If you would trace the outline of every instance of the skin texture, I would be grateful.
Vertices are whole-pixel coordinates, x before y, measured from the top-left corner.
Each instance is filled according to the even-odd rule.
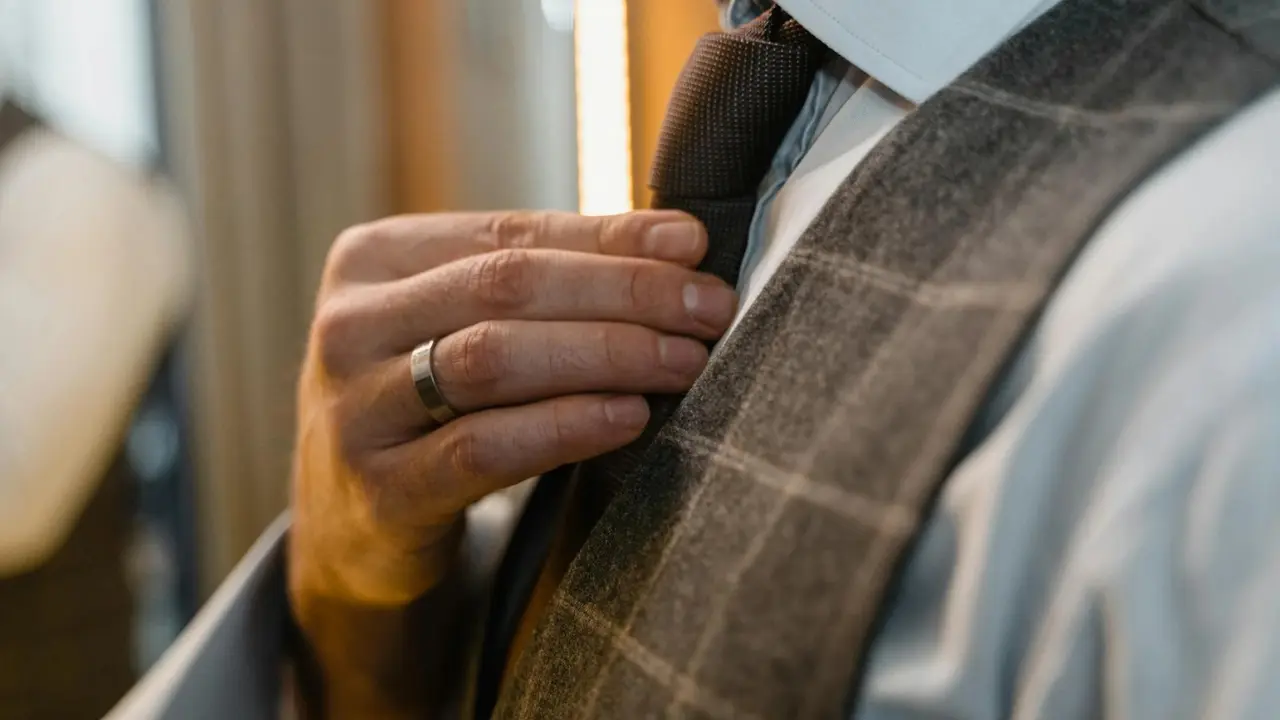
[[[443,700],[448,660],[457,649],[449,629],[457,626],[453,574],[465,508],[485,495],[551,469],[619,448],[637,437],[649,416],[642,394],[685,391],[708,361],[704,343],[728,329],[738,298],[721,280],[692,270],[706,251],[706,233],[691,217],[666,210],[599,218],[560,213],[514,212],[397,217],[350,229],[336,240],[328,258],[300,381],[294,479],[295,524],[291,532],[288,581],[291,606],[298,629],[299,682],[303,706],[312,717],[429,717]],[[443,396],[465,415],[442,427],[434,427],[412,385],[408,357],[415,345],[437,337],[433,368]]]

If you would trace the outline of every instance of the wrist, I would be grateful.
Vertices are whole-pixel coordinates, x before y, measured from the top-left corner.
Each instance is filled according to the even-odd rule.
[[[327,449],[335,444],[324,423],[305,423],[296,456],[293,483],[293,523],[289,533],[288,588],[291,595],[323,597],[341,602],[374,607],[404,606],[427,593],[451,571],[465,532],[465,513],[443,518],[431,525],[413,528],[394,528],[378,522],[361,490],[363,483],[351,470],[335,460]]]
[[[307,587],[298,590],[291,575],[289,602],[293,624],[288,643],[295,680],[295,699],[304,718],[386,717],[427,717],[449,699],[451,689],[457,685],[446,663],[458,641],[457,618],[461,589],[457,572],[443,577],[421,596],[405,604],[368,604]]]
[[[461,517],[451,524],[432,529],[412,544],[399,542],[377,534],[354,531],[335,532],[336,528],[328,527],[322,533],[311,527],[304,513],[298,513],[290,533],[290,551],[287,559],[289,593],[296,601],[311,597],[357,606],[388,609],[409,605],[430,592],[450,575],[457,562],[465,531],[465,520]]]

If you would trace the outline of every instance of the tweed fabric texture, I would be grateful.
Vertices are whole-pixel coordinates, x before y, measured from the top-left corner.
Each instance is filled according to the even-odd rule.
[[[1271,0],[1195,0],[1196,6],[1212,21],[1220,25],[1224,30],[1238,36],[1255,51],[1280,63],[1280,14]]]
[[[1119,201],[1173,155],[1280,81],[1280,71],[1233,27],[1182,0],[1067,0],[1004,44],[897,126],[843,183],[639,462],[591,465],[587,482],[619,482],[622,489],[591,533],[507,685],[494,715],[503,718],[833,718],[847,712],[865,651],[898,568],[986,391],[1080,248]]]

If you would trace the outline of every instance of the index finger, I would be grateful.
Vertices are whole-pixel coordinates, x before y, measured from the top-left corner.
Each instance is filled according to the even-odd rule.
[[[348,281],[387,281],[405,278],[471,255],[511,248],[541,248],[661,260],[695,268],[707,251],[707,235],[702,225],[688,214],[672,210],[644,210],[609,216],[589,216],[557,211],[510,211],[396,216],[354,228],[337,241],[353,247],[341,249],[353,258],[342,268],[333,268]]]

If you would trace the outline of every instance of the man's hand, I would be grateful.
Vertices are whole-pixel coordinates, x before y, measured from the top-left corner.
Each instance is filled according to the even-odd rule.
[[[706,234],[694,220],[676,212],[642,212],[599,219],[560,213],[511,213],[420,216],[391,219],[352,229],[338,239],[329,255],[299,389],[299,432],[294,481],[295,524],[290,538],[289,587],[294,613],[315,654],[332,707],[356,707],[343,701],[342,672],[369,673],[350,694],[376,696],[389,668],[339,668],[358,656],[378,666],[405,656],[407,648],[353,648],[336,606],[362,613],[401,614],[443,580],[454,558],[463,511],[482,496],[557,467],[617,449],[638,437],[649,416],[642,394],[686,390],[708,361],[704,343],[725,332],[736,310],[736,296],[721,280],[692,270],[706,251]],[[442,427],[434,427],[410,379],[409,356],[414,347],[435,338],[434,374],[443,396],[463,416]],[[398,634],[371,629],[364,637],[372,638]]]

